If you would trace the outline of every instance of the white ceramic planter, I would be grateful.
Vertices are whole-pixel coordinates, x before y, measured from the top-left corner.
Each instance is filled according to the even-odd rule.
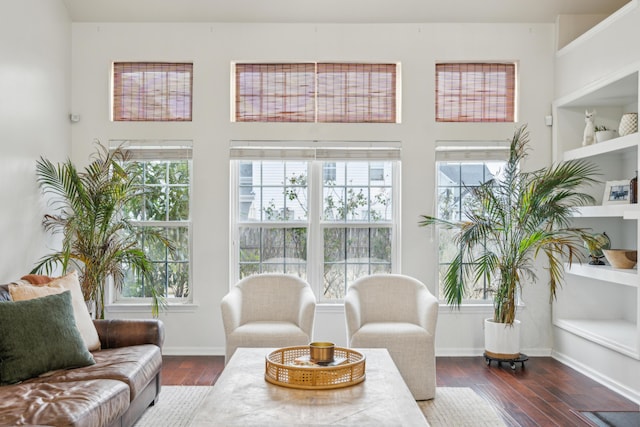
[[[596,140],[598,143],[611,139],[618,137],[618,134],[616,130],[607,130],[603,131],[597,131],[595,135],[596,136]]]
[[[495,322],[489,318],[484,320],[485,348],[485,352],[487,356],[497,359],[517,359],[520,355],[520,321],[516,319],[512,325]]]

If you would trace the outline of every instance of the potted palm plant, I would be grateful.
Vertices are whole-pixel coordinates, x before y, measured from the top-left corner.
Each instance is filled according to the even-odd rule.
[[[509,159],[498,177],[467,188],[474,202],[463,208],[462,221],[452,221],[424,214],[419,224],[423,226],[440,225],[453,230],[457,251],[443,276],[443,291],[446,302],[455,308],[459,307],[472,284],[483,279],[489,284],[493,299],[494,317],[485,321],[485,345],[486,355],[500,359],[517,359],[519,355],[519,336],[516,312],[518,291],[524,284],[537,281],[534,261],[538,254],[545,254],[549,276],[548,286],[553,300],[563,279],[564,265],[582,257],[583,242],[593,239],[587,230],[571,227],[571,218],[577,206],[593,204],[594,198],[584,191],[585,187],[595,182],[596,166],[583,160],[572,160],[531,172],[525,172],[520,169],[520,163],[527,155],[528,133],[526,125],[516,129],[510,144]],[[497,336],[493,342],[492,331],[515,335],[515,345]]]
[[[36,173],[38,182],[44,194],[50,196],[50,204],[57,212],[44,215],[43,224],[46,231],[62,234],[62,248],[43,257],[31,273],[51,274],[58,265],[65,274],[69,268],[76,268],[80,273],[81,288],[86,301],[94,304],[97,318],[104,318],[105,288],[108,279],[112,280],[117,291],[121,289],[127,269],[131,268],[134,273],[150,278],[151,264],[140,244],[142,232],[147,241],[161,242],[169,248],[173,248],[172,243],[156,230],[138,230],[122,213],[124,208],[135,199],[142,197],[142,192],[137,184],[138,172],[133,162],[129,162],[129,153],[120,147],[111,150],[97,142],[97,149],[85,171],[79,171],[70,160],[56,165],[42,157],[37,161]],[[152,312],[155,317],[164,302],[163,296],[152,286]]]

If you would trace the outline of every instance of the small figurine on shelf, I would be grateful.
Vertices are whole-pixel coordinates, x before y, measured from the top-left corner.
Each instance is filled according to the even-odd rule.
[[[638,202],[638,171],[636,171],[636,173],[635,177],[630,180],[630,195],[629,199],[631,204],[637,204]]]
[[[586,125],[584,131],[582,145],[583,146],[591,145],[595,143],[595,121],[594,123],[595,110],[591,112],[585,109],[585,121]]]

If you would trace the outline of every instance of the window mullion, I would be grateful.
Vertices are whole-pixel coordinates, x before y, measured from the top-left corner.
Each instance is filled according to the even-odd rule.
[[[323,238],[323,229],[321,225],[322,217],[321,213],[322,209],[323,194],[322,187],[322,161],[313,161],[309,163],[309,171],[308,190],[309,194],[308,201],[308,211],[307,268],[309,281],[316,295],[317,300],[321,300],[323,293],[323,281],[324,261]]]

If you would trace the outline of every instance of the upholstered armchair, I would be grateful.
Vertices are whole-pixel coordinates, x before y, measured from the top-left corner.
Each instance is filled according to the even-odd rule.
[[[239,281],[221,301],[221,308],[226,340],[226,364],[238,347],[280,347],[302,345],[307,345],[311,340],[315,314],[316,299],[307,281],[292,275],[280,274],[259,274],[246,277]]]
[[[387,348],[405,382],[416,400],[434,399],[436,386],[435,353],[435,335],[438,312],[438,302],[422,282],[408,276],[393,274],[380,274],[360,278],[349,287],[345,299],[345,310],[349,348]]]

